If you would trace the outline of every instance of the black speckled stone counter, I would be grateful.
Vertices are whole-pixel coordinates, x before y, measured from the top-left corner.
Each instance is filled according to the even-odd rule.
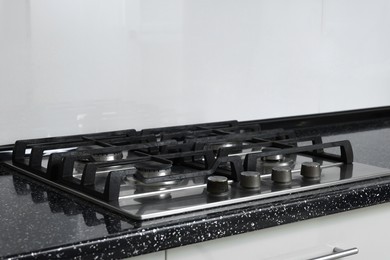
[[[390,177],[381,178],[349,184],[246,203],[239,206],[231,206],[184,215],[140,222],[128,220],[72,196],[38,183],[31,179],[8,169],[4,166],[0,166],[0,258],[56,258],[109,259],[140,255],[180,246],[261,229],[378,204],[390,201]],[[326,137],[326,140],[350,139],[355,151],[355,161],[390,168],[390,147],[388,143],[390,139],[390,128],[386,128],[360,131],[355,128],[338,136]],[[332,135],[339,133],[333,131]]]

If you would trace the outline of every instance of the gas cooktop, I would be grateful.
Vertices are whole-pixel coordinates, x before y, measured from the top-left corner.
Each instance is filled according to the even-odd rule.
[[[228,205],[242,205],[246,202],[283,195],[318,189],[390,175],[390,170],[373,166],[353,162],[353,151],[349,140],[326,142],[318,135],[299,137],[295,131],[280,128],[262,129],[262,123],[254,121],[248,122],[227,121],[214,123],[150,129],[140,131],[128,130],[91,134],[17,141],[13,147],[12,162],[7,162],[8,166],[45,183],[88,200],[133,219],[142,220],[195,212]]]

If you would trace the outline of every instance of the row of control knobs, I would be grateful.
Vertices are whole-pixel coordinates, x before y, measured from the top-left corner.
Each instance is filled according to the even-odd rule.
[[[217,175],[208,177],[207,182],[207,190],[210,194],[215,195],[222,195],[227,193],[229,189],[228,178],[221,176],[215,176]],[[260,189],[260,185],[261,181],[260,173],[256,171],[245,171],[240,173],[240,184],[242,188],[250,190],[256,190]],[[319,163],[315,162],[304,162],[301,166],[301,173],[302,177],[306,180],[312,181],[316,181],[320,180],[321,174],[321,167]],[[274,167],[272,170],[271,178],[274,183],[279,184],[290,184],[292,180],[292,173],[290,167]]]

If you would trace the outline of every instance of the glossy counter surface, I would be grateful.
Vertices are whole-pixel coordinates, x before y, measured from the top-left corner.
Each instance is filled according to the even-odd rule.
[[[150,253],[170,248],[209,240],[331,214],[390,201],[390,177],[382,178],[324,189],[246,203],[245,208],[232,206],[175,217],[139,222],[124,219],[101,208],[59,191],[53,189],[8,169],[4,166],[0,166],[0,204],[2,208],[0,212],[0,257],[55,258],[117,258]],[[360,130],[355,128],[344,129],[342,135],[332,131],[332,137],[324,137],[325,141],[347,139],[351,140],[355,155],[355,161],[374,165],[390,169],[390,148],[386,141],[390,139],[390,128],[380,128],[374,124],[371,129]]]

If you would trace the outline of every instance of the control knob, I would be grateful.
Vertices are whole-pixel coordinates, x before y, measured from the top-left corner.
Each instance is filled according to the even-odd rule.
[[[320,179],[321,175],[321,168],[320,163],[316,162],[303,162],[301,166],[301,175],[307,180],[311,180],[316,181]]]
[[[228,179],[227,177],[214,175],[215,176],[209,176],[207,179],[207,192],[211,194],[212,195],[223,195],[227,194],[228,190],[229,190]]]
[[[256,171],[242,171],[240,175],[240,184],[242,188],[249,189],[257,190],[260,189],[261,180],[260,175],[260,173]]]
[[[292,176],[291,169],[290,167],[273,167],[272,169],[272,173],[271,178],[275,183],[280,184],[290,184],[292,180]]]

